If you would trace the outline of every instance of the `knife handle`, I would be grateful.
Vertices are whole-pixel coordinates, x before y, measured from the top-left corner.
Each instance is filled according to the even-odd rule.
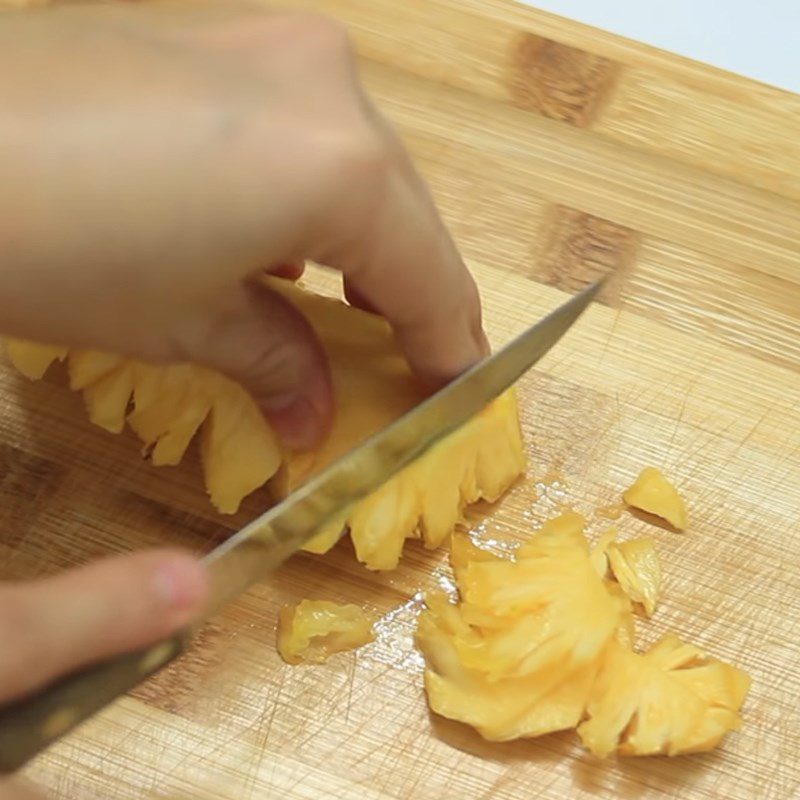
[[[120,656],[77,670],[34,693],[0,708],[0,775],[14,772],[73,728],[165,666],[184,652],[190,637],[186,631],[147,648]]]

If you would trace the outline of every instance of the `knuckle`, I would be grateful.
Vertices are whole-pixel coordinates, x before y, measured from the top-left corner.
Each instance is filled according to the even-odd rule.
[[[261,397],[281,395],[293,391],[302,381],[308,356],[303,348],[289,341],[275,343],[257,352],[251,366],[247,371],[251,388]]]
[[[338,126],[326,132],[321,146],[315,151],[322,162],[319,166],[318,173],[328,185],[337,204],[345,200],[353,201],[360,198],[370,205],[380,197],[394,167],[391,153],[379,133],[363,117],[345,120]]]
[[[391,158],[385,144],[373,129],[365,125],[355,125],[334,141],[329,155],[334,169],[348,181],[358,180],[373,186],[379,186],[384,184],[391,166]]]
[[[352,51],[352,44],[346,27],[336,20],[319,13],[294,11],[280,12],[273,24],[273,34],[282,42],[294,50],[302,52],[305,58],[309,58],[316,62],[322,60],[350,58]]]

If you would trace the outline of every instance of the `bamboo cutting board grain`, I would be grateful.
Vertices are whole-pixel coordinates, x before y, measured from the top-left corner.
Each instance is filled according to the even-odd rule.
[[[652,529],[631,516],[619,520],[623,533],[655,535],[665,572],[664,602],[651,624],[640,625],[646,642],[671,629],[745,668],[754,678],[743,730],[712,754],[689,758],[598,762],[582,752],[571,733],[503,745],[486,743],[466,727],[428,715],[411,637],[422,591],[444,576],[444,554],[410,546],[397,572],[372,575],[357,565],[346,542],[324,558],[301,556],[207,624],[190,656],[101,715],[31,765],[27,773],[59,798],[367,798],[371,800],[648,798],[782,800],[800,797],[800,632],[800,136],[799,97],[502,0],[311,0],[292,4],[333,14],[351,26],[366,84],[409,144],[482,287],[489,333],[498,345],[602,272],[615,273],[608,295],[519,388],[530,473],[497,507],[476,510],[471,521],[480,536],[523,536],[565,502],[586,513],[615,501],[643,465],[660,464],[678,483],[690,506],[692,525],[685,536]],[[205,552],[265,504],[259,493],[235,519],[215,517],[204,496],[196,462],[158,472],[141,462],[133,436],[113,437],[91,427],[58,374],[31,385],[3,365],[0,376],[0,578],[34,577],[107,553],[170,542]],[[306,596],[362,603],[382,614],[377,643],[314,668],[284,666],[273,648],[277,608]],[[320,288],[334,289],[329,278],[314,276]],[[592,515],[593,535],[605,523]]]

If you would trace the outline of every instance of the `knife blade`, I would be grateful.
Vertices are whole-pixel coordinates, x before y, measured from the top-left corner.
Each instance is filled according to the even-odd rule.
[[[204,619],[210,616],[283,563],[322,528],[453,431],[462,425],[518,380],[557,343],[597,295],[603,281],[598,281],[565,302],[498,352],[480,362],[381,431],[373,435],[311,479],[222,544],[205,558],[211,578],[211,597]],[[144,650],[119,656],[72,673],[32,695],[0,708],[0,774],[11,773],[96,712],[167,665],[183,652],[199,624]]]

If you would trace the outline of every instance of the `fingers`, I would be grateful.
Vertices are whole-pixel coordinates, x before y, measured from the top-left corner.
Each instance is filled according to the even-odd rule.
[[[210,366],[226,374],[248,389],[284,443],[291,449],[304,450],[313,447],[325,434],[330,426],[333,413],[333,401],[327,357],[311,326],[302,314],[284,298],[256,281],[237,288],[224,298],[217,298],[213,307],[204,309],[183,327],[180,336],[180,358]]]
[[[155,551],[108,559],[47,579],[26,583],[0,585],[0,703],[24,694],[79,666],[145,646],[177,631],[201,612],[208,594],[208,583],[203,566],[190,556],[176,551]]]
[[[4,782],[0,781],[0,800],[45,800],[45,795],[41,793],[32,786],[17,780],[13,780]]]
[[[302,261],[296,261],[294,262],[288,262],[277,264],[265,270],[268,274],[294,281],[298,280],[303,276],[305,269],[305,263]]]
[[[355,306],[379,312],[389,320],[412,367],[419,375],[436,383],[450,379],[486,355],[489,348],[482,326],[480,301],[477,288],[437,211],[429,191],[392,130],[373,112],[378,144],[364,142],[365,157],[343,172],[341,208],[332,216],[338,229],[330,235],[333,243],[324,254],[324,261],[344,272],[347,296]]]

